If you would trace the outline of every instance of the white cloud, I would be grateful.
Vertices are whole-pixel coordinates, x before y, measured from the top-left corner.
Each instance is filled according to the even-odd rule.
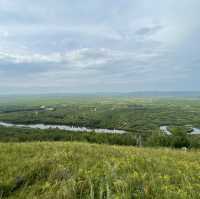
[[[71,64],[77,67],[85,67],[93,65],[94,67],[97,65],[106,64],[110,62],[114,62],[123,60],[146,61],[147,61],[152,58],[157,57],[160,55],[155,52],[150,53],[140,52],[127,52],[116,50],[107,49],[103,48],[97,49],[81,48],[83,49],[79,49],[61,53],[60,52],[47,54],[29,53],[28,52],[20,53],[4,52],[0,52],[0,63],[2,62],[6,62],[15,64],[29,64],[40,63],[49,64],[47,63],[54,64],[58,63],[61,64]]]

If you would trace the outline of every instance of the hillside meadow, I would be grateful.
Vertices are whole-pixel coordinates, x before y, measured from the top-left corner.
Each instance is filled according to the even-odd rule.
[[[114,146],[93,144],[74,142],[32,142],[28,143],[0,143],[0,198],[17,199],[27,199],[25,198],[37,199],[88,198],[116,198],[123,199],[139,198],[143,199],[147,198],[164,199],[176,198],[181,199],[196,198],[200,198],[200,151],[189,151],[175,150],[163,148],[161,149],[128,147],[122,146]]]

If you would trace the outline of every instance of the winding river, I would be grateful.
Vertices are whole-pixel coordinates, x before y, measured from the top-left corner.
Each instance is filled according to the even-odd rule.
[[[57,125],[39,124],[32,124],[28,125],[24,124],[17,124],[5,122],[0,122],[0,126],[9,127],[27,128],[38,129],[44,130],[47,129],[56,129],[68,131],[77,132],[93,132],[100,133],[117,134],[123,134],[128,133],[127,131],[114,129],[103,129],[93,128],[95,129],[84,127],[78,127],[66,125]],[[162,126],[161,125],[160,130],[167,135],[172,135],[172,133],[168,130],[168,126]],[[200,135],[200,129],[198,128],[193,128],[191,132],[188,134],[195,135]]]
[[[160,130],[167,135],[172,135],[172,133],[168,130],[168,126],[162,126],[161,125]],[[188,134],[193,135],[200,135],[200,129],[198,128],[192,128],[192,131]]]
[[[9,127],[27,128],[38,129],[43,129],[41,130],[50,129],[57,129],[69,131],[78,132],[93,132],[100,133],[117,134],[122,134],[127,133],[127,131],[114,129],[115,130],[107,129],[95,129],[84,127],[77,127],[65,125],[55,125],[37,124],[32,124],[28,125],[22,124],[16,124],[4,122],[0,122],[0,126]]]

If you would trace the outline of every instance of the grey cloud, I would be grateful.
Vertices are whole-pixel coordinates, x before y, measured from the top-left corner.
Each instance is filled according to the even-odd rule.
[[[160,25],[155,25],[157,26],[147,27],[143,27],[136,31],[137,36],[138,35],[143,35],[141,36],[147,35],[151,35],[156,33],[162,29],[163,27]]]
[[[111,0],[91,0],[81,1],[61,0],[58,2],[51,0],[38,1],[18,0],[12,1],[0,0],[0,81],[1,79],[0,89],[5,91],[6,87],[10,89],[19,88],[31,88],[36,90],[52,91],[60,86],[63,90],[67,89],[84,90],[115,90],[120,89],[124,90],[153,89],[180,89],[184,88],[184,83],[189,81],[188,88],[192,89],[196,88],[200,84],[198,76],[199,72],[199,36],[200,24],[198,19],[200,2],[196,0],[186,1],[188,0],[169,0],[164,2],[158,1],[134,0],[136,1],[122,0],[117,1]]]

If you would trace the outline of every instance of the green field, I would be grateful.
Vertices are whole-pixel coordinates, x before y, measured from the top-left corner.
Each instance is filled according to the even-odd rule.
[[[0,158],[1,162],[0,167],[0,198],[34,198],[40,199],[50,198],[54,199],[59,198],[122,198],[126,199],[131,198],[155,198],[159,199],[166,198],[166,199],[175,198],[186,199],[191,198],[196,199],[200,198],[200,151],[186,152],[177,150],[144,148],[124,147],[103,145],[62,142],[44,142],[40,143],[36,142],[35,143],[13,144],[12,143],[0,144]]]

